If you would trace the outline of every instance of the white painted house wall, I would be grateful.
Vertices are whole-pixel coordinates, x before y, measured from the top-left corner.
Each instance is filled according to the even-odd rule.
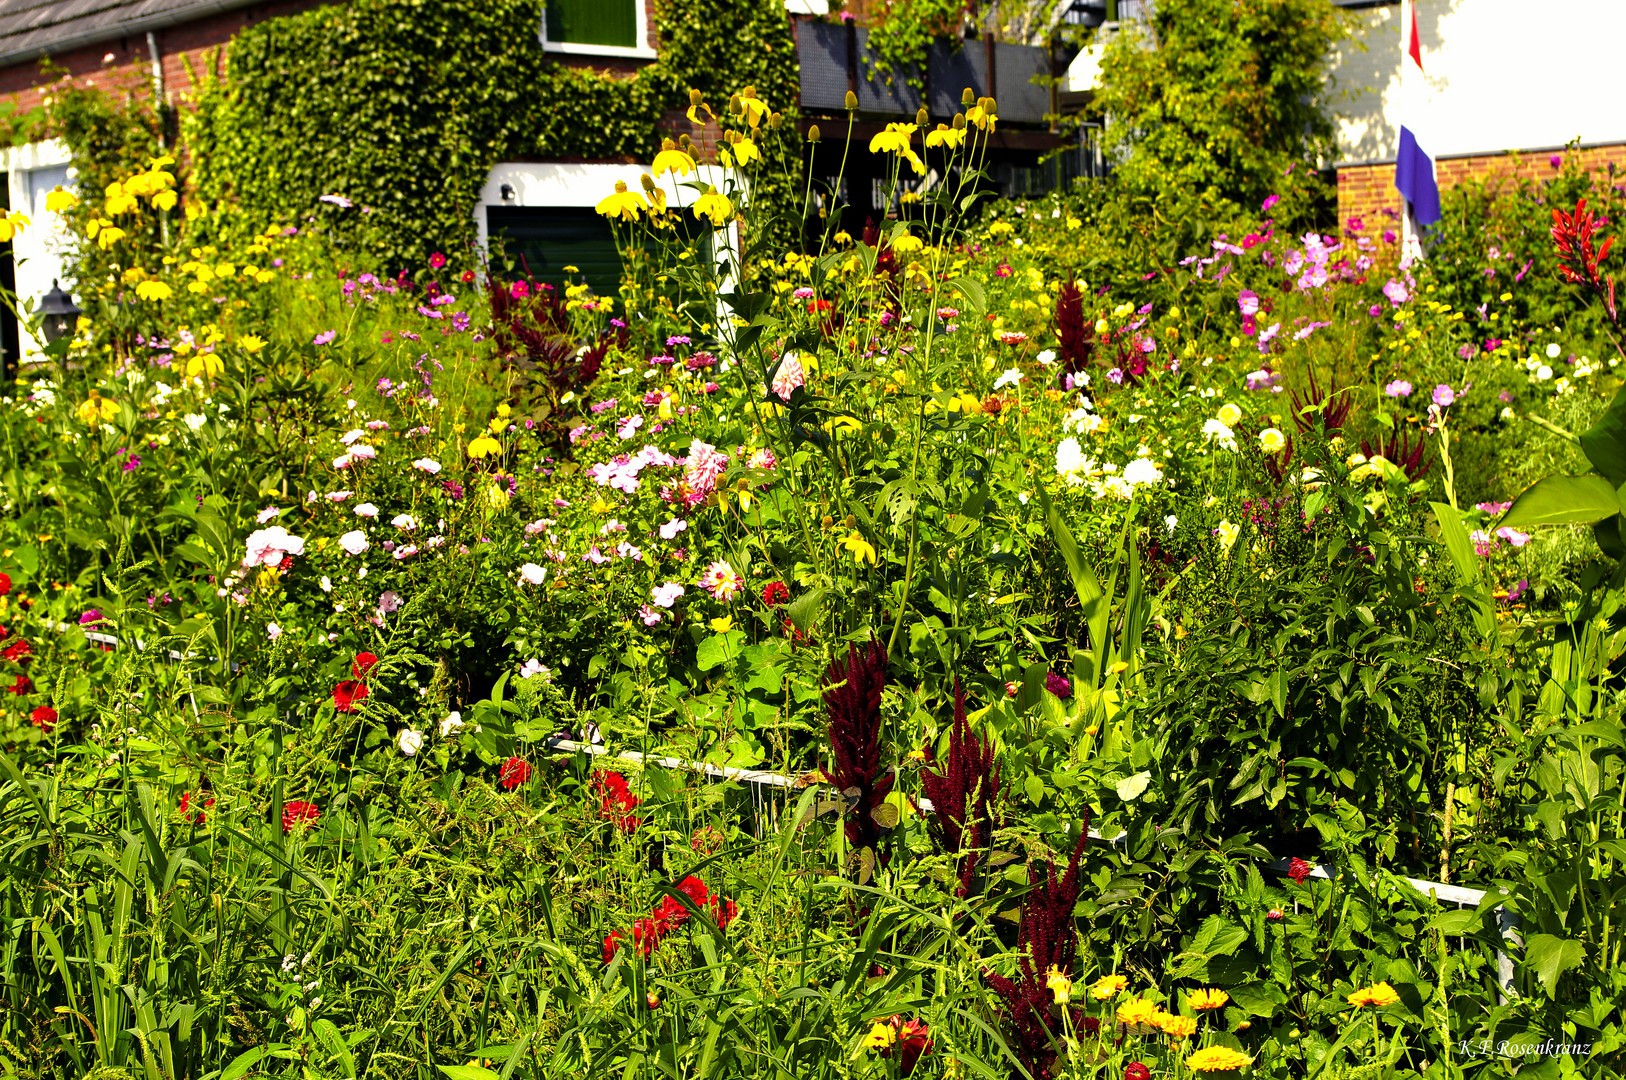
[[[1503,151],[1558,148],[1576,138],[1585,144],[1626,142],[1626,115],[1619,71],[1611,58],[1626,34],[1626,6],[1612,0],[1573,0],[1564,4],[1533,4],[1525,0],[1417,0],[1417,20],[1430,112],[1428,128],[1439,145],[1426,148],[1432,156],[1495,154]],[[1396,3],[1355,12],[1359,27],[1354,40],[1336,54],[1332,67],[1341,165],[1394,161],[1398,145],[1401,4]]]
[[[46,195],[58,185],[72,189],[71,158],[66,145],[55,139],[0,150],[0,160],[7,173],[11,209],[30,218],[31,223],[13,238],[17,298],[21,309],[31,300],[36,305],[58,279],[66,291],[72,285],[65,277],[65,252],[70,241],[59,217],[46,209]],[[43,353],[25,325],[18,328],[23,361],[43,359]]]

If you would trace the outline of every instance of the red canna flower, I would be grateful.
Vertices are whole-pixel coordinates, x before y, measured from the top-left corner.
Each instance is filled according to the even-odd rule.
[[[646,961],[664,938],[681,927],[690,917],[690,909],[672,895],[663,897],[649,917],[634,921],[631,933],[632,943]],[[682,880],[676,888],[694,907],[711,915],[722,930],[739,915],[736,902],[713,894],[699,877],[691,875]],[[602,946],[603,960],[608,965],[628,939],[621,931],[614,931],[605,938]]]
[[[373,667],[378,663],[379,659],[376,655],[370,652],[362,652],[355,657],[352,667],[352,673],[355,679],[364,679]]]
[[[531,774],[531,765],[520,757],[515,756],[508,758],[501,769],[499,775],[499,782],[502,787],[511,791],[527,782]]]
[[[32,710],[29,717],[35,726],[48,733],[53,729],[58,719],[59,714],[54,708],[48,705],[41,705]]]
[[[789,594],[787,586],[782,582],[777,580],[768,583],[764,588],[762,594],[763,602],[770,607],[777,607],[789,601]]]
[[[366,699],[369,695],[368,687],[363,683],[353,680],[344,680],[335,685],[332,692],[332,697],[337,711],[343,713],[353,713],[357,711],[356,703]]]
[[[1601,265],[1609,254],[1614,237],[1605,238],[1601,247],[1595,247],[1598,231],[1605,222],[1586,208],[1586,199],[1580,198],[1573,213],[1567,213],[1557,208],[1552,209],[1553,224],[1550,231],[1561,264],[1560,272],[1565,281],[1578,285],[1598,295],[1602,300],[1611,323],[1619,323],[1613,278],[1602,274]]]
[[[1291,861],[1287,875],[1296,883],[1301,883],[1310,876],[1314,868],[1311,864],[1295,856]]]
[[[302,800],[291,800],[284,803],[282,819],[283,830],[285,834],[289,833],[298,825],[308,825],[318,820],[320,816],[320,810],[315,804]]]

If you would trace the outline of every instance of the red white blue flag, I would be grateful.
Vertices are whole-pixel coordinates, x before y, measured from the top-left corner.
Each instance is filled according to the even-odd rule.
[[[1435,134],[1427,121],[1427,90],[1424,80],[1414,1],[1405,5],[1402,21],[1401,98],[1400,134],[1395,179],[1395,186],[1410,204],[1413,218],[1419,226],[1428,226],[1442,217],[1433,155],[1439,151],[1433,140]]]

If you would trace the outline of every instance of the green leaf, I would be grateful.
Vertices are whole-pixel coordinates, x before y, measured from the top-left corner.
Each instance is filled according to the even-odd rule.
[[[493,1070],[471,1065],[457,1065],[451,1066],[437,1065],[438,1070],[452,1080],[500,1080],[500,1075]]]
[[[949,280],[946,284],[965,298],[966,302],[974,314],[980,315],[984,313],[987,305],[986,294],[981,283],[972,278],[963,276]]]
[[[1138,798],[1146,789],[1149,784],[1151,775],[1150,771],[1142,771],[1118,781],[1115,786],[1116,792],[1121,800],[1128,802]]]
[[[1578,441],[1589,462],[1616,488],[1626,483],[1626,387],[1622,387],[1598,423],[1580,435]]]
[[[1622,512],[1622,506],[1614,486],[1602,476],[1589,476],[1580,477],[1552,476],[1540,480],[1520,494],[1499,522],[1501,526],[1521,527],[1545,525],[1592,524]]]
[[[703,640],[697,648],[696,663],[699,670],[706,671],[719,666],[729,661],[738,654],[745,635],[742,630],[733,630],[726,633],[713,635]]]
[[[1585,957],[1581,942],[1545,934],[1536,934],[1529,939],[1526,946],[1525,962],[1535,973],[1551,997],[1554,993],[1557,981],[1563,972],[1579,966]]]
[[[220,1073],[219,1080],[237,1080],[244,1075],[265,1056],[270,1047],[260,1046],[249,1050],[235,1058]]]

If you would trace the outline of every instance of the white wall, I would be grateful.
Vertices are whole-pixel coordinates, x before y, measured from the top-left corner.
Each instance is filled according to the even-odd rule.
[[[1614,55],[1626,34],[1626,6],[1612,0],[1575,0],[1561,5],[1520,0],[1417,0],[1417,21],[1430,110],[1428,127],[1439,146],[1426,148],[1433,156],[1558,147],[1575,138],[1585,143],[1626,142],[1626,106]],[[1401,4],[1355,12],[1360,30],[1335,59],[1333,110],[1338,113],[1339,163],[1392,161],[1397,154]]]
[[[71,189],[74,185],[69,178],[71,157],[65,145],[56,139],[0,150],[0,161],[8,174],[10,206],[32,220],[12,241],[16,264],[16,290],[20,309],[30,299],[37,305],[57,278],[65,290],[71,287],[64,274],[64,253],[69,242],[59,217],[45,208],[46,194],[59,185]],[[25,326],[18,328],[23,360],[43,359],[38,347]]]

